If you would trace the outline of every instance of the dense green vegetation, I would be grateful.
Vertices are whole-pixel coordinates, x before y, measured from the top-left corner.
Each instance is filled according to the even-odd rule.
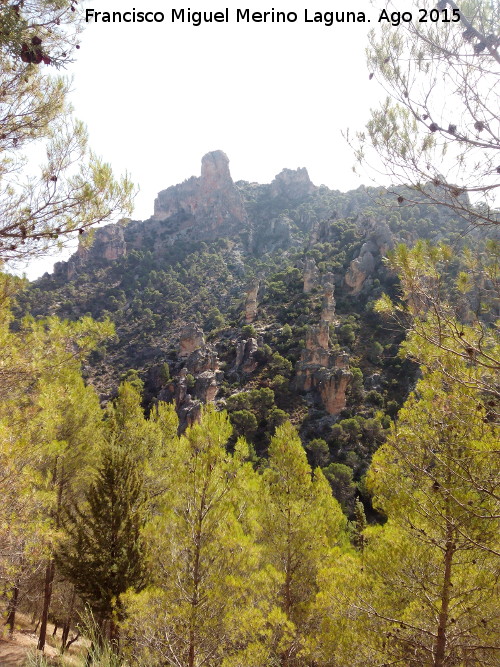
[[[311,666],[384,664],[393,661],[427,664],[426,656],[440,651],[447,661],[460,666],[465,656],[480,664],[496,664],[498,629],[494,590],[498,565],[497,426],[489,417],[488,405],[478,405],[478,390],[457,378],[479,379],[488,375],[445,350],[439,360],[448,373],[422,368],[422,376],[393,425],[387,422],[388,438],[376,453],[363,490],[379,513],[379,520],[367,522],[351,466],[330,462],[329,445],[321,438],[312,439],[305,448],[283,410],[277,418],[272,389],[264,388],[237,393],[227,399],[229,414],[206,407],[200,420],[179,436],[174,406],[158,402],[146,417],[140,403],[143,386],[135,372],[121,385],[115,400],[102,410],[92,387],[85,387],[78,373],[79,360],[67,351],[79,343],[83,356],[113,331],[87,322],[75,324],[26,320],[21,331],[11,332],[4,303],[1,339],[10,372],[20,378],[19,391],[7,393],[0,405],[0,438],[3,474],[2,543],[12,547],[2,558],[2,570],[9,592],[9,622],[14,628],[16,612],[37,610],[68,628],[90,607],[108,663],[138,665],[268,665]],[[340,419],[333,429],[336,446],[367,460],[359,448],[386,436],[379,419],[357,417]],[[256,459],[254,449],[233,429],[253,432],[275,419],[265,459]],[[29,357],[31,373],[21,374]],[[37,585],[45,594],[32,597]]]
[[[270,186],[239,182],[235,191],[222,152],[208,154],[209,172],[223,166],[216,196],[208,199],[194,231],[189,214],[200,180],[187,181],[188,206],[169,218],[106,228],[91,248],[83,242],[76,256],[33,285],[0,272],[0,573],[5,632],[12,640],[21,615],[35,626],[37,650],[26,665],[53,664],[44,656],[49,622],[62,629],[58,664],[76,664],[64,654],[81,638],[81,665],[154,667],[466,667],[499,665],[499,392],[500,344],[498,336],[500,250],[495,225],[499,218],[490,196],[497,186],[498,93],[483,84],[499,62],[496,6],[470,2],[458,21],[395,31],[392,26],[370,37],[369,63],[395,96],[372,114],[366,132],[358,135],[361,162],[370,143],[404,186],[385,191],[362,187],[346,194],[311,185],[304,170],[282,172]],[[85,164],[86,138],[82,125],[72,125],[64,100],[68,85],[41,75],[37,65],[62,65],[75,44],[79,13],[68,0],[27,0],[0,10],[0,53],[5,134],[0,137],[0,260],[36,254],[77,228],[81,231],[129,203],[130,183],[114,181],[109,168],[93,158]],[[49,165],[24,191],[12,176],[22,162],[19,150],[39,138],[49,141]],[[457,86],[449,98],[466,105],[458,123],[437,124],[431,99],[441,83],[429,74],[442,71]],[[448,148],[456,160],[455,182],[436,170]],[[65,182],[64,175],[76,158],[82,170]],[[479,204],[468,199],[468,192],[484,197]],[[39,208],[24,205],[27,195]]]

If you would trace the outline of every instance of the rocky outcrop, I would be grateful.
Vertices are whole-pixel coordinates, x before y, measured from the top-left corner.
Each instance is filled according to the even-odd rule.
[[[176,380],[174,387],[174,398],[179,419],[179,431],[183,432],[187,427],[199,419],[202,405],[214,401],[223,378],[223,372],[219,370],[219,360],[216,350],[210,345],[206,344],[202,329],[198,325],[191,323],[182,328],[179,338],[179,358],[185,363]],[[188,375],[192,376],[190,380],[192,384],[188,388]]]
[[[218,392],[217,374],[209,370],[199,374],[196,378],[194,392],[195,396],[205,404],[214,401]]]
[[[197,324],[191,323],[184,326],[181,330],[179,340],[179,357],[183,358],[187,357],[196,350],[205,346],[205,340],[203,331]]]
[[[240,193],[230,175],[228,157],[221,151],[214,151],[205,155],[202,159],[201,174],[200,178],[192,177],[181,184],[170,187],[158,194],[154,204],[153,221],[161,221],[161,230],[163,234],[172,235],[170,241],[185,237],[194,240],[211,240],[223,236],[237,237],[242,232],[250,234],[250,226]]]
[[[204,343],[203,340],[203,345],[190,353],[185,362],[185,366],[191,374],[195,376],[202,373],[209,371],[215,372],[219,370],[219,359],[217,353],[213,347]]]
[[[329,341],[329,324],[326,322],[322,322],[318,325],[310,326],[306,334],[306,350],[309,354],[310,360],[315,363],[323,363],[324,355],[325,351],[328,355]]]
[[[329,272],[322,277],[322,286],[323,290],[321,315],[320,318],[322,322],[331,323],[335,322],[335,312],[336,302],[334,296],[334,274]]]
[[[257,278],[248,285],[246,292],[245,307],[245,320],[247,324],[252,323],[255,319],[257,315],[258,305],[258,295],[260,286],[260,282]]]
[[[352,376],[350,372],[340,369],[334,369],[333,372],[329,369],[318,370],[315,376],[316,385],[319,391],[326,411],[331,415],[337,415],[346,407],[346,391]]]
[[[92,232],[82,234],[79,238],[79,245],[76,253],[66,262],[59,262],[54,265],[54,274],[63,276],[70,280],[76,275],[81,268],[90,261],[114,261],[127,254],[127,247],[124,236],[124,228],[122,224],[111,224],[103,227],[94,229]]]
[[[307,256],[305,263],[303,274],[304,285],[303,289],[304,293],[310,293],[313,288],[317,286],[318,274],[318,270],[315,262],[313,258]]]
[[[388,225],[384,222],[377,222],[371,219],[363,221],[368,239],[361,247],[359,255],[351,263],[345,275],[344,282],[350,290],[351,294],[356,295],[361,291],[366,281],[374,272],[381,259],[392,247],[394,242]]]
[[[256,338],[250,338],[247,340],[242,340],[238,342],[236,350],[236,357],[233,371],[241,370],[245,373],[252,373],[257,367],[258,363],[255,358],[255,355],[258,349],[258,344]]]
[[[352,261],[345,275],[345,284],[351,289],[351,294],[355,295],[360,292],[368,276],[373,273],[376,264],[374,255],[376,248],[374,243],[371,241],[363,244],[359,256]]]
[[[270,195],[274,198],[282,198],[294,201],[303,199],[314,192],[317,189],[311,181],[306,168],[299,168],[295,170],[284,169],[276,176],[270,185]]]
[[[193,399],[190,393],[188,393],[187,378],[187,369],[183,368],[175,384],[175,402],[176,410],[179,420],[178,432],[181,433],[200,419],[202,406],[201,401]]]
[[[299,391],[308,392],[317,392],[326,411],[333,416],[339,414],[346,404],[346,390],[352,376],[349,370],[349,362],[347,353],[330,353],[329,348],[329,325],[328,321],[323,321],[318,325],[311,326],[306,335],[306,348],[302,351],[300,360],[296,366],[295,388]]]

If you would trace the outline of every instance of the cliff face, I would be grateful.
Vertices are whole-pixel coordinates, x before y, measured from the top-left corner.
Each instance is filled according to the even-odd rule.
[[[97,228],[91,232],[92,237],[89,244],[86,233],[82,237],[82,241],[79,245],[77,252],[66,262],[59,262],[55,264],[54,269],[55,275],[60,275],[71,280],[78,271],[87,263],[91,261],[114,261],[127,254],[127,246],[124,235],[124,227],[120,224],[111,224],[101,228]]]
[[[155,201],[152,220],[161,221],[166,229],[177,235],[185,235],[194,240],[211,240],[224,236],[236,237],[243,231],[250,232],[249,222],[240,193],[230,175],[228,157],[221,151],[215,151],[207,154],[202,158],[201,174],[200,178],[192,177],[181,184],[170,187],[159,193]]]
[[[345,284],[349,289],[352,295],[358,295],[374,271],[377,265],[379,265],[383,256],[393,247],[394,243],[392,235],[388,226],[385,222],[368,219],[363,224],[365,234],[368,240],[363,244],[358,255],[350,264],[345,276]]]
[[[223,151],[215,150],[202,157],[200,177],[192,176],[182,183],[167,188],[159,193],[154,203],[154,212],[150,219],[143,221],[131,221],[124,225],[110,224],[94,231],[93,244],[83,243],[67,263],[58,263],[55,268],[55,274],[71,280],[88,262],[112,262],[126,255],[132,250],[151,250],[155,256],[178,241],[211,241],[221,238],[229,238],[237,247],[257,254],[296,244],[292,232],[296,223],[280,210],[284,205],[295,204],[308,200],[318,189],[311,181],[305,168],[282,170],[269,185],[248,184],[244,182],[234,183],[229,168],[229,159]],[[273,213],[265,209],[264,216],[255,213],[245,196],[255,188],[264,194],[264,198],[274,207]],[[249,304],[248,321],[252,321],[254,304]]]

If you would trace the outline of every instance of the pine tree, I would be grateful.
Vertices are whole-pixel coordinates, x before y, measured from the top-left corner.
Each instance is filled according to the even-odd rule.
[[[269,448],[269,467],[263,474],[264,494],[262,501],[263,541],[266,557],[283,578],[279,600],[280,607],[295,629],[291,640],[281,647],[280,659],[283,666],[302,664],[298,659],[299,654],[306,644],[308,635],[316,620],[313,616],[313,602],[318,589],[317,578],[320,567],[338,541],[346,524],[346,520],[337,501],[333,498],[330,486],[319,468],[313,474],[307,462],[306,453],[296,432],[289,422],[277,428]]]
[[[52,555],[52,544],[58,528],[61,507],[80,493],[93,453],[93,447],[98,447],[102,415],[96,393],[84,384],[80,376],[80,363],[112,330],[108,322],[97,324],[87,317],[76,323],[62,322],[55,317],[36,322],[27,317],[14,332],[10,326],[9,298],[20,282],[0,274],[0,343],[2,350],[0,369],[0,461],[2,468],[0,484],[3,500],[0,510],[0,540],[2,545],[0,564],[7,581],[13,584],[13,599],[23,599],[25,582],[32,572],[46,562],[43,611],[39,645],[43,649],[55,570]],[[10,603],[9,615],[12,620],[16,611]]]
[[[140,590],[145,584],[144,555],[142,532],[145,521],[145,500],[140,471],[136,467],[134,460],[125,449],[115,446],[107,446],[102,453],[100,465],[95,480],[85,494],[85,502],[73,505],[66,513],[64,526],[67,536],[61,543],[57,553],[57,561],[64,575],[72,581],[79,595],[90,607],[101,623],[102,630],[108,622],[110,639],[117,641],[117,623],[122,617],[122,605],[120,597],[128,589]]]
[[[434,666],[473,664],[494,665],[498,658],[498,610],[494,601],[500,563],[498,483],[500,478],[497,453],[498,429],[488,420],[475,392],[435,372],[427,374],[418,384],[415,393],[408,399],[386,444],[376,453],[367,482],[374,493],[374,505],[389,516],[388,523],[365,550],[365,563],[377,581],[377,594],[365,608],[384,625],[387,635],[386,656],[392,659],[407,660],[409,664],[428,664]]]
[[[400,205],[428,202],[449,208],[456,218],[462,218],[469,224],[483,225],[500,224],[500,219],[495,197],[499,183],[498,152],[500,129],[498,113],[500,61],[498,30],[500,11],[499,2],[439,0],[436,8],[413,1],[407,7],[414,17],[414,21],[402,21],[396,30],[389,17],[400,9],[397,3],[388,3],[378,31],[373,31],[369,36],[368,61],[371,78],[381,81],[387,96],[378,108],[372,109],[365,131],[358,133],[357,158],[361,164],[376,164],[378,173],[385,172],[392,184],[399,183],[407,189],[398,191]]]
[[[69,80],[50,75],[49,71],[68,64],[78,49],[78,35],[83,26],[83,8],[70,0],[25,0],[17,3],[0,2],[0,116],[2,120],[0,139],[0,261],[29,258],[64,242],[72,232],[83,231],[92,225],[109,219],[117,213],[130,211],[132,186],[127,177],[115,181],[110,167],[88,149],[87,133],[83,124],[73,118],[67,99],[70,87]],[[42,167],[31,171],[25,179],[21,177],[27,150],[36,141],[45,142],[47,150],[47,163]]]
[[[267,655],[262,643],[270,626],[266,624],[266,612],[272,605],[275,577],[260,571],[259,549],[255,545],[254,534],[256,529],[254,504],[258,495],[258,478],[245,458],[247,451],[246,444],[239,440],[234,456],[226,450],[226,443],[232,432],[227,414],[206,409],[199,424],[192,425],[183,436],[170,442],[165,490],[147,530],[153,584],[138,595],[128,595],[126,601],[128,618],[125,627],[131,655],[152,665],[216,666],[227,660],[227,664],[254,664],[255,656]]]
[[[354,542],[355,546],[363,552],[365,540],[364,532],[367,526],[366,516],[362,502],[358,499],[356,499],[354,509],[355,518],[354,523],[354,532],[355,530]]]

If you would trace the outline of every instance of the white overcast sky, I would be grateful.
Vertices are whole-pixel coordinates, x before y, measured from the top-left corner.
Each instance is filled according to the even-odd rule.
[[[367,30],[375,27],[383,2],[373,5],[367,0],[337,2],[262,2],[239,0],[169,3],[152,0],[88,0],[84,6],[100,11],[163,11],[167,19],[162,23],[89,23],[83,33],[76,61],[70,72],[73,77],[72,101],[76,114],[88,127],[91,147],[111,165],[117,174],[128,171],[139,189],[133,219],[147,219],[152,213],[156,192],[199,173],[201,157],[208,151],[220,149],[227,153],[233,178],[268,183],[283,168],[306,167],[313,182],[342,190],[358,187],[362,181],[352,173],[354,158],[340,131],[361,129],[381,94],[376,81],[369,81],[365,58]],[[199,26],[170,22],[171,7],[210,11],[222,11],[228,6],[231,22]],[[236,8],[255,11],[295,11],[298,15],[297,23],[235,23]],[[305,24],[304,9],[312,16],[317,11],[364,11],[370,23]],[[49,269],[54,260],[32,264],[27,272],[30,279]]]

